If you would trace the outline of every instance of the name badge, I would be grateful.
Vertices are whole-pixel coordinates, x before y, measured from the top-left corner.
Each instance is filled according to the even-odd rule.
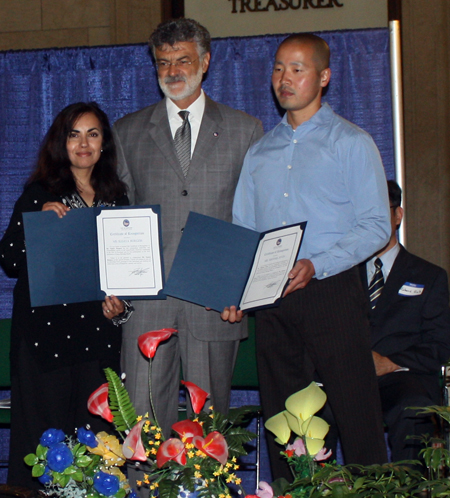
[[[424,285],[407,282],[405,282],[398,292],[399,295],[406,296],[417,296],[422,294],[424,289]]]

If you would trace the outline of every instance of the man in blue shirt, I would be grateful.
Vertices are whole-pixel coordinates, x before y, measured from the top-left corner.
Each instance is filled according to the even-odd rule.
[[[385,176],[379,152],[370,136],[355,125],[335,114],[328,105],[321,103],[322,91],[330,81],[329,48],[323,39],[309,33],[289,36],[278,48],[272,76],[272,85],[280,105],[287,111],[280,124],[250,148],[246,156],[235,196],[233,211],[234,222],[247,228],[262,231],[307,220],[307,225],[298,260],[290,274],[290,282],[278,307],[256,312],[257,354],[262,408],[266,419],[283,410],[285,398],[306,386],[318,375],[324,384],[338,427],[346,463],[372,464],[387,461],[377,383],[370,347],[369,331],[364,294],[356,265],[386,245],[390,235],[389,208]],[[289,476],[287,467],[279,457],[280,447],[270,440],[269,447],[273,477]],[[242,313],[233,306],[224,310],[222,318],[231,322],[240,320]]]

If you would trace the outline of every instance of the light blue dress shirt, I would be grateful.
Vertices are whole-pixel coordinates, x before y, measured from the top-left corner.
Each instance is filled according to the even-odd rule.
[[[338,274],[365,260],[387,244],[390,234],[389,205],[385,173],[378,150],[369,134],[336,114],[325,103],[311,119],[301,125],[294,131],[287,121],[286,115],[276,127],[250,148],[246,156],[235,196],[233,211],[233,222],[259,232],[307,220],[307,225],[298,259],[310,259],[315,266],[315,277],[319,279]]]

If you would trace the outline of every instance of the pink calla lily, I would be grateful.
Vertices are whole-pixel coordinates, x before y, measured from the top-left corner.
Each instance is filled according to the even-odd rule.
[[[201,425],[197,422],[190,420],[184,420],[176,423],[172,425],[172,429],[177,433],[184,442],[191,443],[195,436],[203,436],[203,430]]]
[[[156,455],[157,463],[158,468],[160,468],[166,463],[171,460],[173,460],[182,465],[186,465],[186,458],[185,447],[182,441],[176,438],[171,438],[162,443],[158,450]]]
[[[195,414],[199,414],[203,407],[205,403],[206,399],[209,395],[208,393],[193,383],[188,381],[183,381],[182,379],[181,383],[188,389],[190,397],[193,410]]]
[[[155,331],[150,331],[139,336],[138,340],[138,344],[141,351],[147,358],[152,358],[155,356],[156,350],[160,342],[164,341],[170,338],[173,333],[177,333],[177,330],[169,328],[165,328]]]
[[[104,383],[96,390],[91,394],[89,398],[87,403],[87,407],[89,412],[95,415],[99,415],[103,418],[109,422],[113,422],[113,416],[110,410],[108,400],[108,383]]]
[[[256,495],[260,498],[273,498],[274,494],[273,488],[266,482],[264,481],[260,481],[258,485],[258,489],[256,491]]]
[[[129,433],[126,438],[123,444],[122,451],[125,457],[130,460],[141,461],[146,461],[147,459],[146,452],[142,442],[141,434],[142,432],[142,428],[146,420],[142,420],[134,426]]]
[[[195,436],[192,441],[195,447],[207,455],[219,461],[222,465],[226,464],[228,457],[228,446],[226,441],[223,435],[216,431],[209,433],[205,438],[199,436]]]

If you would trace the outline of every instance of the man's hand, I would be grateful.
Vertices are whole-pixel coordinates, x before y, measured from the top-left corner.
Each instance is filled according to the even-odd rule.
[[[383,356],[376,352],[372,351],[373,358],[377,376],[382,376],[389,373],[393,372],[401,367],[393,362],[387,357]]]
[[[295,265],[289,274],[289,279],[291,280],[284,293],[282,297],[285,297],[292,292],[298,289],[304,288],[309,282],[315,273],[315,269],[313,264],[310,260],[306,259],[302,259],[297,261]]]
[[[118,299],[116,296],[110,295],[112,296],[106,296],[102,304],[102,308],[104,316],[109,319],[117,316],[124,312],[125,308],[123,301]]]
[[[232,307],[227,307],[222,311],[221,316],[221,317],[223,321],[227,321],[230,323],[236,323],[241,321],[244,315],[244,312],[236,309],[236,306],[230,306]]]

